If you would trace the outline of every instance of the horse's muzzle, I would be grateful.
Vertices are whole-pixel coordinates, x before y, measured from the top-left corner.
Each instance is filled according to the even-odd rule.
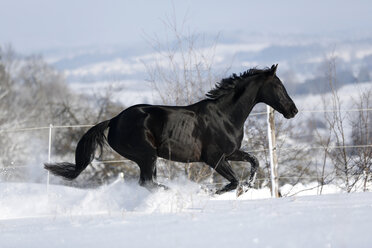
[[[283,116],[288,119],[295,117],[295,116],[298,112],[298,110],[296,106],[295,105],[294,103],[290,108],[290,109],[286,115]]]

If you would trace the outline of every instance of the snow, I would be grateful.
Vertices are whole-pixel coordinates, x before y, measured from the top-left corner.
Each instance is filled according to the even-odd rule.
[[[93,83],[74,82],[71,86],[73,90],[79,92],[83,92],[87,95],[93,95],[102,94],[102,92],[110,92],[110,99],[114,102],[120,103],[126,107],[137,104],[144,104],[159,102],[158,96],[156,98],[156,93],[152,90],[149,83],[144,81],[128,80],[122,80],[120,81],[111,82],[109,81],[100,81]]]
[[[139,72],[143,72],[146,69],[144,65],[141,61],[126,61],[120,58],[117,58],[112,60],[96,63],[78,68],[73,70],[64,70],[65,76],[82,76],[80,77],[89,76],[95,76],[103,74],[103,75],[107,74],[110,75],[118,73],[129,75]]]
[[[211,196],[201,191],[198,185],[185,180],[168,183],[172,190],[152,193],[132,182],[123,182],[118,180],[112,184],[93,189],[80,189],[54,185],[50,186],[48,192],[45,184],[19,183],[0,183],[0,248],[13,247],[136,247],[230,247],[234,246],[245,247],[369,247],[372,240],[370,233],[370,224],[372,220],[372,193],[336,194],[288,197],[277,199],[271,199],[269,189],[252,190],[237,199],[233,192],[217,196]],[[329,187],[328,192],[333,192]]]

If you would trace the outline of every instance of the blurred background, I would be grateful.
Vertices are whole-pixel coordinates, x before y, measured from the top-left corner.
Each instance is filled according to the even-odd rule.
[[[237,0],[227,1],[164,1],[91,1],[0,0],[0,181],[45,182],[47,176],[42,164],[48,160],[49,127],[52,123],[51,160],[56,161],[66,160],[73,161],[76,143],[89,126],[114,116],[127,107],[139,103],[184,105],[199,101],[220,80],[234,73],[238,74],[254,67],[263,68],[279,63],[278,74],[300,110],[296,118],[287,121],[276,113],[276,130],[279,165],[279,184],[284,185],[305,185],[322,193],[323,186],[331,184],[346,192],[366,190],[371,188],[372,128],[371,112],[372,98],[372,14],[372,3],[368,1],[270,1],[260,2]],[[136,165],[106,148],[102,156],[97,158],[91,167],[74,182],[68,182],[52,177],[52,182],[83,187],[92,187],[114,180],[121,171],[126,178],[137,180],[139,170]],[[267,134],[265,106],[258,104],[247,121],[243,149],[258,155],[261,165],[255,188],[270,186]],[[160,180],[168,180],[180,176],[205,184],[217,184],[224,181],[203,164],[179,164],[158,160]],[[249,166],[243,163],[233,163],[242,180],[249,175]],[[297,192],[286,190],[289,195]]]

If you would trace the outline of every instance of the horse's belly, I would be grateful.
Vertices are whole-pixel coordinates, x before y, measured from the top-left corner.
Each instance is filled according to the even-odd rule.
[[[201,153],[201,145],[199,142],[189,143],[182,143],[173,141],[169,141],[164,143],[158,148],[158,156],[167,159],[180,162],[195,162],[200,161]]]
[[[196,125],[196,121],[194,117],[189,115],[177,115],[171,117],[167,123],[162,133],[162,140],[161,144],[158,148],[158,155],[164,158],[181,162],[192,162],[199,161],[201,156],[201,142],[196,136],[195,131]]]

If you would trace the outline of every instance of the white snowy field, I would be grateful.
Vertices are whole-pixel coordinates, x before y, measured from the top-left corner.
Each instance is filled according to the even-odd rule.
[[[234,193],[213,197],[201,192],[198,186],[186,181],[171,185],[172,190],[151,193],[134,183],[117,181],[116,183],[96,189],[79,189],[60,186],[50,186],[48,193],[45,185],[26,183],[0,183],[0,248],[15,247],[143,247],[297,247],[371,247],[372,237],[371,233],[372,213],[372,193],[332,194],[317,196],[299,196],[276,199],[269,198],[269,190],[252,190],[236,200]]]

